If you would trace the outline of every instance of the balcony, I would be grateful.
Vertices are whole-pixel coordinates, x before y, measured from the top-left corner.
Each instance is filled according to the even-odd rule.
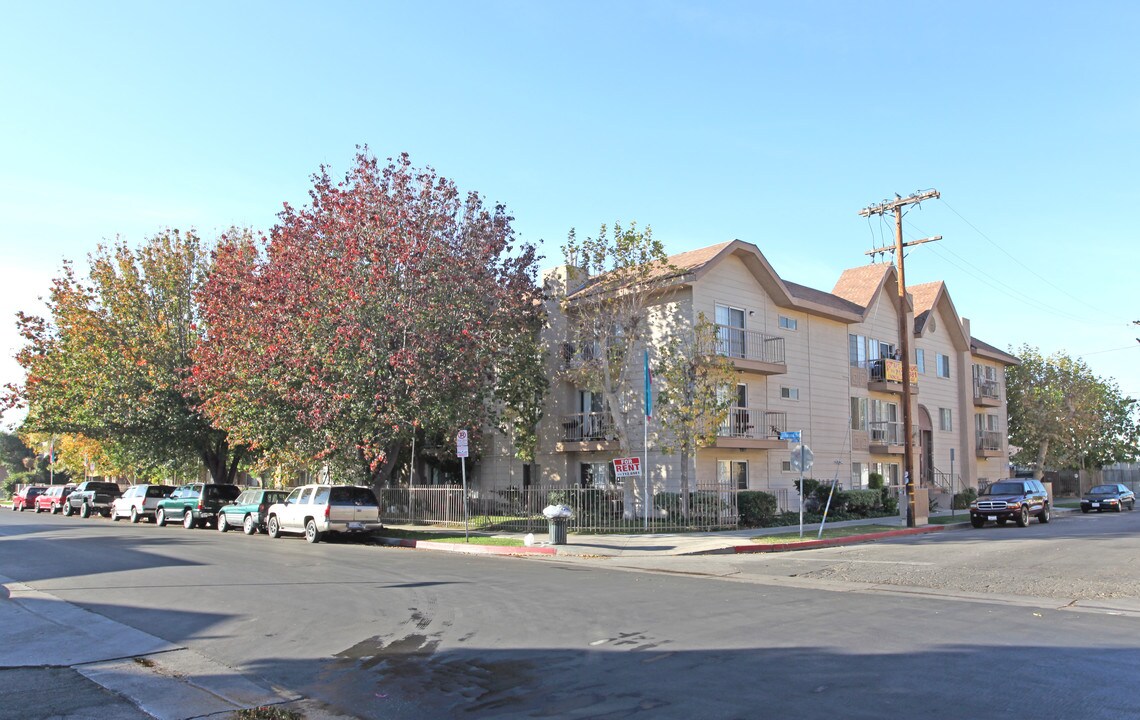
[[[600,342],[595,342],[574,343],[567,342],[562,344],[561,365],[564,370],[578,369],[584,366],[599,363],[602,358],[602,350]]]
[[[737,370],[765,375],[783,374],[787,372],[785,357],[784,338],[767,335],[763,333],[725,325],[718,324],[715,353],[732,359]]]
[[[903,369],[901,360],[887,359],[877,359],[869,362],[869,368],[867,388],[872,391],[900,394],[904,391],[902,381],[903,375]],[[910,390],[912,395],[918,395],[917,368],[913,363],[910,368]]]
[[[1000,457],[1003,455],[1002,444],[1002,432],[988,430],[984,431],[980,430],[976,432],[976,449],[978,458],[989,458]]]
[[[606,412],[592,412],[559,416],[561,438],[555,445],[555,452],[595,451],[616,450],[618,446],[612,413]]]
[[[989,407],[996,407],[1001,405],[1000,386],[996,380],[974,377],[973,382],[974,406]]]
[[[905,451],[905,445],[903,429],[903,423],[896,421],[870,421],[868,434],[869,440],[868,452],[872,454],[885,455],[902,455]]]
[[[724,448],[753,449],[782,449],[788,447],[788,441],[779,439],[779,433],[786,431],[787,425],[786,413],[769,411],[758,408],[735,407],[730,409],[728,416],[717,432],[717,436],[711,447]]]

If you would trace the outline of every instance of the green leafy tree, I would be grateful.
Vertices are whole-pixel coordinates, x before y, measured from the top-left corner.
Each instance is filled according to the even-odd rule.
[[[611,417],[614,437],[623,455],[631,455],[634,450],[632,440],[644,419],[644,407],[640,389],[643,385],[643,350],[651,334],[651,318],[655,305],[666,301],[678,271],[668,260],[662,244],[652,236],[651,228],[639,229],[635,222],[626,228],[616,222],[612,228],[602,225],[597,236],[580,240],[572,229],[562,250],[571,272],[568,282],[571,291],[561,302],[567,325],[566,342],[572,353],[586,361],[572,363],[567,371],[569,379],[582,389],[600,394]],[[650,512],[651,500],[639,498],[640,489],[635,482],[625,482],[624,487],[626,508],[642,507],[644,512]]]
[[[1040,478],[1045,468],[1091,469],[1118,462],[1132,461],[1137,457],[1139,432],[1136,400],[1121,395],[1115,382],[1103,380],[1094,375],[1083,361],[1059,352],[1045,358],[1038,349],[1025,345],[1017,353],[1022,363],[1007,370],[1007,397],[1010,443],[1019,448],[1014,462],[1033,466],[1036,477]]]
[[[680,454],[681,512],[688,518],[690,493],[689,462],[699,447],[714,444],[722,426],[728,418],[735,398],[728,391],[737,376],[731,360],[715,352],[718,328],[701,313],[695,326],[690,330],[682,329],[672,334],[659,346],[654,381],[659,387],[654,413],[657,423],[664,432],[661,436],[663,452]]]
[[[192,368],[191,351],[204,337],[194,297],[208,274],[208,256],[197,233],[169,230],[149,238],[136,251],[120,240],[110,247],[101,245],[91,257],[88,280],[80,280],[71,262],[65,264],[62,275],[52,283],[47,319],[20,313],[17,321],[27,343],[17,358],[27,374],[24,386],[9,388],[6,404],[25,404],[29,410],[22,429],[27,432],[81,435],[114,448],[122,463],[145,472],[184,467],[197,460],[206,466],[216,482],[233,482],[243,450],[230,447],[226,432],[216,429],[198,409],[201,399],[187,382]]]

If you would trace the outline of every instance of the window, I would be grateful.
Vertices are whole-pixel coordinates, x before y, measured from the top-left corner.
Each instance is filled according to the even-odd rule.
[[[866,367],[867,356],[866,351],[866,339],[864,336],[849,334],[849,363],[851,367]]]
[[[891,444],[899,444],[903,442],[900,425],[898,421],[898,404],[881,400],[870,400],[870,432],[872,441]]]
[[[580,479],[581,487],[586,488],[605,488],[609,484],[615,484],[616,478],[612,463],[606,462],[582,462],[580,468]]]
[[[953,431],[952,422],[952,409],[948,408],[939,408],[939,429],[942,431]]]
[[[781,472],[793,472],[791,464],[791,461],[781,461]]]
[[[717,469],[717,476],[718,484],[721,488],[730,487],[730,486],[740,490],[748,490],[748,466],[747,461],[718,460]]]
[[[799,392],[798,388],[786,387],[781,387],[781,397],[785,399],[798,400],[799,398]]]
[[[779,318],[779,328],[794,331],[798,329],[798,319],[787,317],[781,315]]]
[[[855,462],[851,466],[851,487],[856,488],[867,487],[869,480],[869,466],[863,463]]]
[[[719,354],[731,357],[745,358],[745,314],[744,310],[717,304],[715,308],[715,321],[718,326],[717,339],[717,349]]]
[[[870,463],[871,471],[879,474],[883,477],[886,484],[893,485],[897,485],[901,483],[900,466],[896,463]]]
[[[915,351],[915,361],[916,373],[925,374],[925,365],[924,350],[916,348]]]
[[[862,429],[864,432],[866,428],[866,418],[868,418],[868,400],[865,398],[852,398],[852,429]]]
[[[936,354],[937,362],[937,374],[939,377],[948,378],[950,377],[950,356],[942,354]]]

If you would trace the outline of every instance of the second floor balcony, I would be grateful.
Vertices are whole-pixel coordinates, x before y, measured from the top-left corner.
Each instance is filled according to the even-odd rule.
[[[1001,392],[1000,385],[997,380],[978,377],[973,378],[973,385],[974,405],[984,407],[996,407],[1001,405]]]
[[[718,324],[714,352],[731,359],[738,370],[767,375],[782,374],[787,372],[785,353],[784,338],[768,335],[764,333],[726,325]]]
[[[788,447],[788,441],[779,439],[779,434],[787,430],[787,417],[785,412],[769,411],[762,408],[742,407],[730,408],[728,415],[717,431],[713,447],[724,448],[757,449],[780,449]]]
[[[1003,433],[995,430],[976,430],[976,445],[977,457],[984,458],[1001,457],[1003,453],[1002,447],[1003,443]]]
[[[894,421],[871,421],[868,428],[869,452],[873,454],[881,454],[900,455],[905,453],[905,442],[902,422]]]
[[[611,412],[587,412],[559,416],[559,438],[555,448],[558,452],[583,451],[596,451],[617,449],[618,445],[613,416]]]

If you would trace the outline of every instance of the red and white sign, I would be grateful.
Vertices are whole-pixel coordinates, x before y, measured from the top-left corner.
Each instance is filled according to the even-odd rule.
[[[458,431],[456,438],[457,452],[457,457],[461,458],[465,458],[469,457],[468,440],[468,431],[464,429]]]
[[[631,457],[629,458],[618,458],[613,460],[616,478],[635,477],[640,477],[641,473],[640,462],[640,457]]]

